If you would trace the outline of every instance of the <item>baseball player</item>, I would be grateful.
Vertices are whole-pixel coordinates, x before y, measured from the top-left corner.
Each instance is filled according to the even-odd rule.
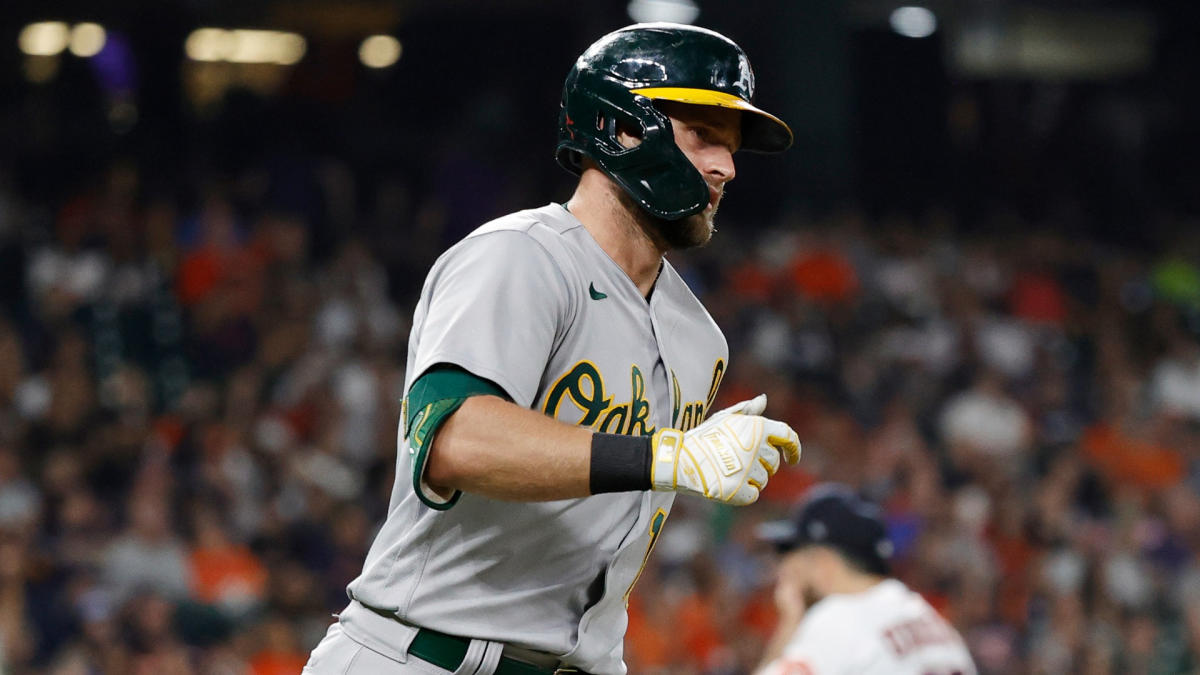
[[[862,500],[844,486],[830,484],[814,487],[793,522],[767,524],[761,534],[782,552],[775,595],[781,619],[757,675],[975,675],[976,669],[962,638],[920,595],[908,589],[901,581],[887,577],[892,547],[878,507]]]
[[[799,460],[799,439],[789,426],[763,417],[764,395],[709,416],[728,361],[724,335],[662,254],[708,242],[725,184],[734,178],[735,151],[780,152],[793,138],[785,123],[751,105],[755,80],[744,52],[731,40],[709,30],[671,24],[642,24],[620,29],[600,39],[579,57],[564,83],[556,160],[580,179],[571,201],[512,214],[483,225],[437,259],[425,282],[411,330],[396,479],[388,515],[348,593],[351,601],[311,656],[304,672],[314,675],[350,673],[588,673],[614,675],[627,672],[622,657],[627,600],[679,492],[736,505],[752,503],[781,462]]]

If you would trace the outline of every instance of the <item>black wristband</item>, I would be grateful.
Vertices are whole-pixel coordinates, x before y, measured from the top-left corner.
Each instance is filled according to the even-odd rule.
[[[632,436],[603,433],[594,433],[592,437],[589,486],[591,494],[649,490],[651,486],[650,474],[652,443],[651,437]]]

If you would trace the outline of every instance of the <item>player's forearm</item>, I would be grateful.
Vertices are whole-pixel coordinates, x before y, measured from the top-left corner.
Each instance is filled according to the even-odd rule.
[[[426,470],[426,483],[447,495],[454,489],[498,499],[514,501],[544,501],[588,496],[592,430],[585,428],[572,426],[493,396],[476,396],[470,398],[444,422],[434,438]]]

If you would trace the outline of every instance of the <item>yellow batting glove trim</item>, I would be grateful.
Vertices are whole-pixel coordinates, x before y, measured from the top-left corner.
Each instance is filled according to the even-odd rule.
[[[758,461],[764,468],[767,472],[769,476],[773,476],[777,472],[777,468],[771,466],[771,464],[761,457],[758,457]]]
[[[785,451],[788,455],[797,454],[799,453],[799,444],[791,440],[775,436],[769,436],[768,439],[769,443],[781,451]]]
[[[674,490],[678,484],[678,465],[679,453],[683,446],[684,436],[683,432],[675,429],[666,428],[658,431],[652,437],[651,485],[653,490]]]

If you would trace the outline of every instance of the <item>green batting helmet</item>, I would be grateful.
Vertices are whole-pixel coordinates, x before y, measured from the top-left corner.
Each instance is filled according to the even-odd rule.
[[[646,211],[658,217],[673,221],[702,211],[708,205],[709,193],[705,180],[675,144],[670,119],[652,105],[656,99],[742,110],[742,149],[770,153],[783,151],[792,144],[792,132],[782,120],[753,106],[754,78],[747,56],[737,44],[712,30],[670,23],[649,23],[628,26],[600,38],[579,57],[565,80],[561,102],[556,157],[559,164],[576,175],[582,174],[582,155],[590,158]],[[641,144],[628,149],[617,141],[618,122],[641,132]]]

